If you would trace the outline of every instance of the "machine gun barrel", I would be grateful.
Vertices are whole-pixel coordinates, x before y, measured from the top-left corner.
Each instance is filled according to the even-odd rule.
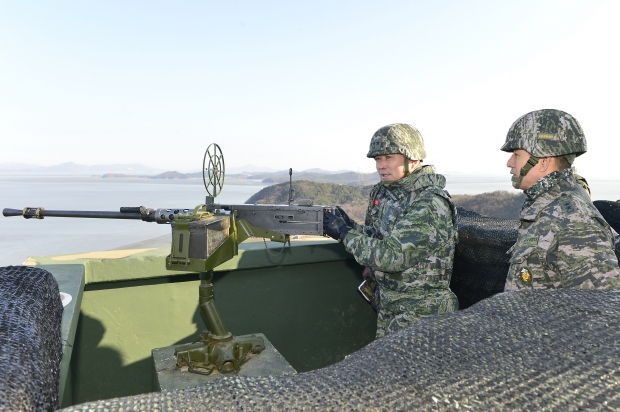
[[[139,207],[121,207],[119,212],[107,211],[82,211],[60,210],[47,210],[41,207],[27,207],[23,209],[16,209],[6,208],[2,210],[5,217],[18,216],[22,216],[27,219],[31,218],[42,219],[46,217],[94,218],[101,219],[114,219],[141,220],[149,222],[156,222],[161,224],[173,222],[177,214],[187,214],[191,212],[191,209],[177,208],[166,208],[152,209],[141,206]]]
[[[79,211],[57,210],[46,210],[42,208],[26,208],[22,210],[6,208],[2,211],[5,217],[16,216],[22,216],[25,218],[61,217],[84,218],[123,219],[134,219],[141,220],[140,212],[136,213],[115,212],[109,211]]]

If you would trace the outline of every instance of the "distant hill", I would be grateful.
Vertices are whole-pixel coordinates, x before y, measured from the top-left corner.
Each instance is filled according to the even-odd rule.
[[[318,168],[312,168],[314,169],[310,169],[304,170],[304,172],[311,173],[330,174],[337,174],[351,172],[350,170],[345,170],[331,171]]]
[[[247,164],[243,166],[226,167],[226,171],[227,175],[230,174],[246,174],[244,175],[251,174],[261,172],[274,172],[278,170],[276,169],[267,167],[259,166],[252,164]]]
[[[520,211],[524,201],[524,194],[520,192],[515,194],[507,191],[496,191],[473,195],[453,195],[452,199],[454,203],[466,209],[474,211],[484,216],[494,217],[508,219],[519,219]]]
[[[317,182],[303,181],[293,181],[294,199],[313,199],[314,204],[330,205],[348,203],[355,201],[362,201],[366,202],[372,186],[365,186],[361,187]],[[267,203],[282,204],[288,202],[289,192],[289,183],[282,183],[264,188],[251,197],[246,202],[247,204],[260,203]]]
[[[102,174],[101,178],[147,178],[150,176],[142,175],[131,175],[119,173],[107,173],[103,175]],[[92,177],[96,177],[96,174],[95,176]]]
[[[319,169],[310,169],[314,171],[305,171],[293,173],[293,177],[294,181],[300,181],[304,180],[308,181],[339,184],[353,186],[361,186],[375,184],[378,180],[377,173],[358,173],[350,171],[340,171],[336,172]],[[289,173],[287,169],[283,171],[273,172],[242,173],[236,174],[227,173],[225,177],[236,179],[259,180],[264,184],[273,184],[289,182]],[[202,171],[191,173],[182,173],[175,171],[168,171],[151,176],[142,174],[130,175],[126,173],[107,173],[101,177],[107,178],[140,177],[155,179],[202,179]]]
[[[13,171],[38,168],[42,166],[31,164],[22,163],[10,162],[1,162],[0,165],[0,170],[4,171],[9,170]]]
[[[311,171],[293,172],[293,181],[299,181],[304,180],[308,181],[349,185],[356,186],[362,186],[378,183],[378,177],[376,173],[360,173],[349,171],[331,172],[318,169],[310,169],[316,171]],[[264,172],[247,175],[230,175],[230,177],[251,179],[260,180],[266,184],[275,184],[289,181],[289,175],[288,170],[274,172]]]
[[[169,171],[153,176],[146,176],[152,179],[189,179],[198,178],[202,179],[202,172],[190,173],[182,173],[175,171]]]
[[[330,205],[340,205],[350,217],[360,223],[364,221],[370,193],[372,185],[362,186],[355,186],[307,181],[293,181],[294,199],[313,199],[313,204]],[[520,210],[524,200],[523,194],[515,194],[505,191],[497,191],[475,195],[456,195],[451,197],[455,204],[486,216],[508,219],[518,219]],[[245,204],[284,204],[288,203],[289,191],[289,183],[281,183],[264,188],[248,199]]]

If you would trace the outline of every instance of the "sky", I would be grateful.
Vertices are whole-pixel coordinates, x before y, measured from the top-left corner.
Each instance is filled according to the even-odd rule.
[[[374,160],[365,158],[372,133],[386,124],[401,122],[413,124],[424,136],[428,156],[425,162],[445,173],[507,175],[507,155],[499,150],[512,123],[524,113],[543,108],[563,109],[578,119],[588,139],[588,152],[574,162],[580,175],[607,178],[612,165],[617,163],[620,106],[620,1],[615,1],[436,1],[244,1],[212,2],[206,1],[4,2],[0,3],[0,162],[20,162],[48,166],[71,161],[82,164],[140,163],[158,168],[185,172],[201,170],[204,150],[211,142],[220,144],[228,168],[251,164],[277,169],[310,169],[374,171]]]

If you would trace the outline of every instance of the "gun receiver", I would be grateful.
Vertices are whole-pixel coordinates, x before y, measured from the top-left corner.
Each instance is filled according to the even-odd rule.
[[[212,204],[206,205],[206,209],[212,213],[231,212],[236,212],[237,219],[244,219],[255,227],[280,233],[286,235],[310,235],[323,236],[323,214],[326,212],[333,212],[334,207],[330,206],[294,205],[296,204],[286,205],[258,204],[250,205],[233,205]],[[253,235],[259,237],[263,237],[259,232]]]

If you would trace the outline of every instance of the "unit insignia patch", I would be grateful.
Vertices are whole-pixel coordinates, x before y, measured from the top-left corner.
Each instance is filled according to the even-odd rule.
[[[530,273],[529,269],[525,268],[522,268],[520,272],[521,279],[524,283],[529,284],[531,283],[532,279],[531,273]]]

